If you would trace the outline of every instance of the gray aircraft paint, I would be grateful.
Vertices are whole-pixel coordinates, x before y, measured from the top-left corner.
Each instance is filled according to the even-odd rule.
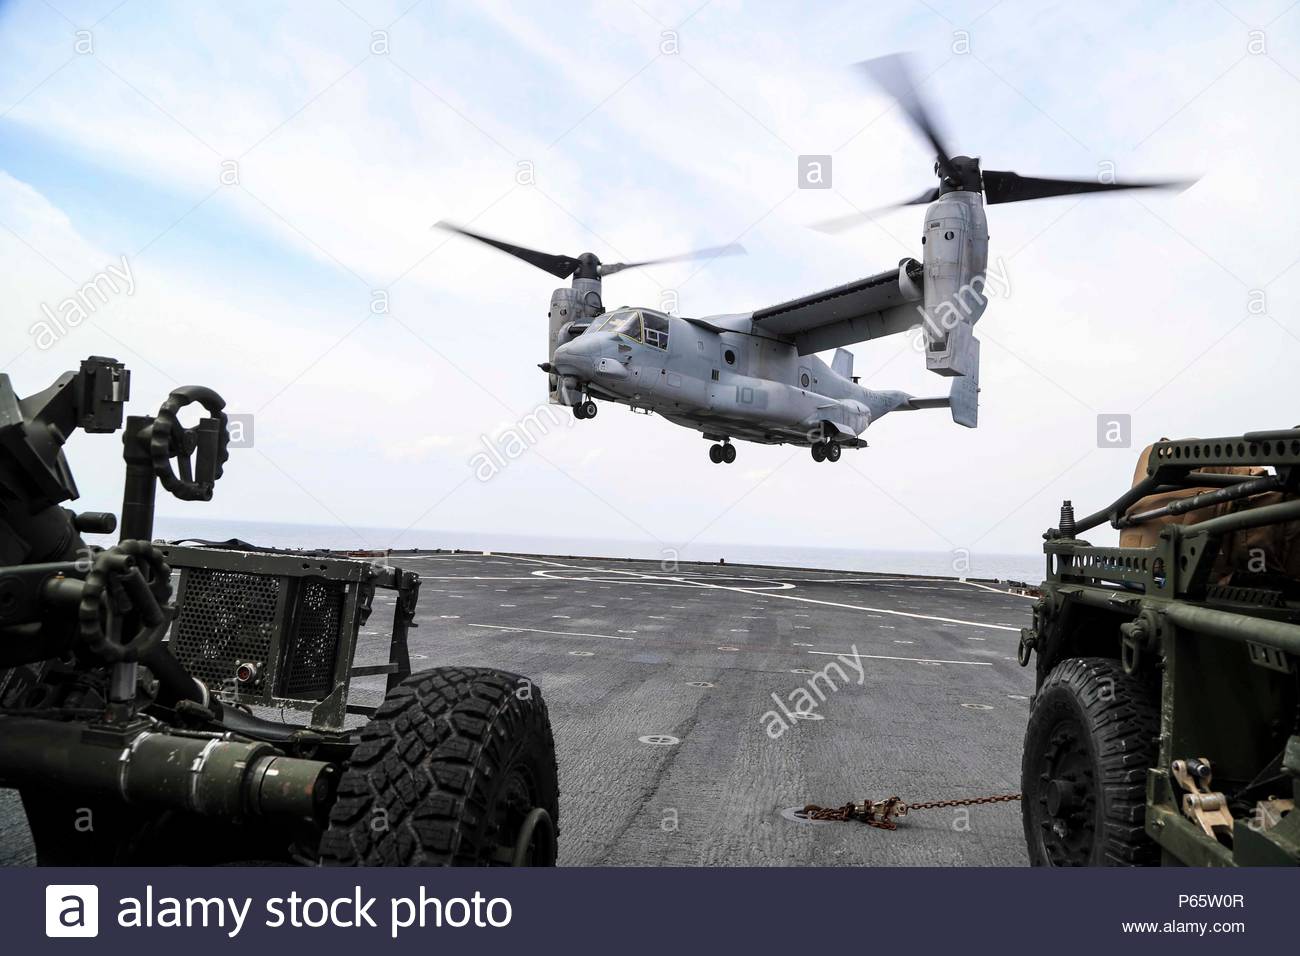
[[[800,309],[791,309],[781,332],[769,332],[753,312],[688,319],[645,308],[622,308],[599,314],[600,280],[582,279],[552,293],[550,315],[551,399],[559,404],[578,405],[584,394],[656,413],[677,424],[696,429],[712,440],[733,439],[808,446],[830,438],[849,448],[865,445],[859,437],[872,422],[893,411],[949,407],[953,396],[919,399],[898,390],[873,390],[852,380],[852,354],[839,350],[838,372],[815,354],[804,354],[821,344],[838,346],[922,327],[927,368],[962,384],[969,391],[969,406],[953,419],[974,428],[979,347],[970,330],[984,312],[983,275],[987,261],[987,230],[979,193],[953,192],[930,205],[926,212],[922,284],[915,283],[916,262],[905,259],[875,298],[890,304],[870,312],[855,311],[827,323],[821,313],[809,316],[806,327],[791,331]],[[655,317],[669,324],[666,349],[645,342],[645,317]],[[643,318],[640,337],[613,331],[609,327],[637,314]]]

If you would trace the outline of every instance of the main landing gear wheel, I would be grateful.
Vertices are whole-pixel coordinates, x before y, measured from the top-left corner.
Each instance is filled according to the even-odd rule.
[[[411,675],[389,693],[373,719],[361,730],[361,739],[340,782],[319,854],[322,864],[341,866],[555,865],[558,816],[558,784],[554,743],[545,705],[536,685],[515,675],[486,668],[446,667]]]
[[[841,447],[837,442],[831,441],[817,441],[812,444],[811,449],[811,455],[814,461],[819,462],[826,461],[835,462],[840,459],[842,451]]]
[[[1145,835],[1144,826],[1147,769],[1156,762],[1159,715],[1147,685],[1125,673],[1119,661],[1102,658],[1077,658],[1064,660],[1050,673],[1036,696],[1026,732],[1022,764],[1022,818],[1031,864],[1042,866],[1124,866],[1153,865],[1158,862],[1158,846]]]
[[[598,412],[598,407],[594,401],[587,400],[573,406],[573,413],[576,419],[582,420],[595,418]]]
[[[736,447],[728,442],[712,445],[709,450],[709,456],[711,461],[716,464],[721,463],[731,464],[736,460],[737,454]]]

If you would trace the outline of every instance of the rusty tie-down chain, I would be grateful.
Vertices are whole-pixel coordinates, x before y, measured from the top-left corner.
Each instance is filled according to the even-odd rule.
[[[907,815],[910,811],[981,805],[1021,800],[1021,794],[1014,793],[949,800],[943,800],[908,804],[895,795],[880,802],[865,800],[860,803],[849,803],[839,807],[825,807],[808,803],[800,813],[804,818],[816,821],[858,821],[879,829],[897,830],[897,819]]]

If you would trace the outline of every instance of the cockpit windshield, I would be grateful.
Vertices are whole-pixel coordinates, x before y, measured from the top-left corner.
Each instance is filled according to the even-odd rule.
[[[633,310],[619,310],[611,313],[594,331],[603,331],[616,332],[629,337],[638,342],[642,341],[642,325],[640,312]]]

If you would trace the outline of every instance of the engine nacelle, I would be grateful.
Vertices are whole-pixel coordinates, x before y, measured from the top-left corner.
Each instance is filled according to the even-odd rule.
[[[978,353],[973,345],[972,326],[980,319],[987,305],[985,290],[988,234],[981,198],[976,192],[955,191],[946,194],[927,209],[923,239],[924,259],[925,352],[927,369],[945,376],[969,375],[974,371]]]
[[[600,279],[574,277],[571,287],[556,288],[552,293],[548,315],[548,363],[553,362],[556,348],[581,334],[594,319],[604,313]],[[580,390],[575,382],[564,383],[553,372],[549,377],[550,403],[572,405],[580,399]]]

